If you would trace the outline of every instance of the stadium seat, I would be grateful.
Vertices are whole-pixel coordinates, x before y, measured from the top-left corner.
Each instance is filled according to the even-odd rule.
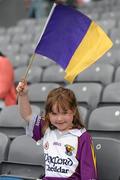
[[[113,138],[101,137],[93,137],[93,139],[96,155],[97,160],[98,174],[99,180],[119,180],[120,178],[120,169],[119,171],[120,163],[120,140],[117,140]]]
[[[88,14],[87,15],[88,17],[94,20],[98,20],[99,18],[99,13],[95,13],[97,12],[93,13],[95,12]]]
[[[28,82],[29,83],[33,83],[40,82],[42,73],[42,68],[40,67],[35,66],[37,67],[33,66],[32,66],[30,70],[29,68],[28,75],[27,83]],[[20,67],[16,69],[15,70],[15,83],[18,83],[20,80],[21,82],[21,80],[24,76],[26,72],[27,68],[27,66],[23,66],[25,67]]]
[[[102,97],[101,102],[102,103],[114,103],[112,104],[120,103],[120,90],[119,92],[120,86],[120,82],[115,82],[110,84],[109,84],[104,88]]]
[[[102,90],[102,85],[98,83],[76,83],[67,85],[66,84],[66,88],[68,88],[72,90],[73,90],[74,94],[75,93],[77,100],[79,104],[84,104],[88,106],[88,107],[93,109],[96,108],[99,102]]]
[[[100,58],[99,61],[95,62],[97,63],[108,64],[112,64],[115,68],[119,66],[120,64],[120,53],[119,49],[115,49],[113,48],[111,49]]]
[[[85,126],[87,127],[87,121],[88,109],[86,107],[82,106],[78,106],[78,108],[80,115],[82,121]]]
[[[41,108],[41,112],[42,111],[44,104],[44,103],[46,99],[48,94],[52,89],[60,87],[60,85],[55,83],[36,83],[29,85],[29,98],[31,103],[34,104],[39,105],[39,107]]]
[[[27,78],[28,83],[36,83],[41,81],[43,69],[41,67],[37,67],[36,65],[36,67],[34,66],[33,65],[29,71],[28,80]]]
[[[12,43],[17,43],[23,45],[25,43],[32,43],[32,35],[30,34],[24,34],[26,33],[22,34],[23,35],[19,36],[16,34],[14,35],[12,39]]]
[[[93,64],[93,65],[78,75],[77,80],[79,82],[98,82],[104,84],[102,85],[106,85],[112,82],[113,77],[114,67],[112,65],[108,64]]]
[[[118,20],[120,17],[120,12],[116,11],[113,11],[109,12],[105,12],[101,14],[101,19],[107,19],[105,20],[110,19]]]
[[[35,53],[34,63],[33,61],[33,66],[39,66],[45,68],[49,66],[54,63],[53,61],[48,58],[47,57],[36,54]]]
[[[7,138],[7,134],[6,136],[5,134],[0,132],[0,163],[3,161],[7,160],[8,150],[9,145],[10,141],[8,137]]]
[[[42,145],[42,140],[36,143],[30,136],[23,135],[17,137],[11,142],[8,155],[8,161],[3,162],[2,165],[1,171],[1,175],[7,175],[20,178],[27,179],[27,180],[41,178],[44,176],[44,157]]]
[[[9,55],[10,59],[10,61],[11,61],[14,68],[24,67],[25,65],[25,68],[28,64],[29,56],[26,54],[25,54],[21,53],[23,54],[19,54],[13,55],[15,54]]]
[[[32,113],[35,114],[40,115],[41,113],[40,108],[39,107],[35,105],[31,105],[32,109]]]
[[[6,35],[1,35],[0,38],[0,45],[4,45],[2,44],[7,45],[8,45],[10,41],[10,36],[5,34]]]
[[[115,77],[114,81],[116,82],[120,82],[120,66],[116,69],[115,73]]]
[[[10,139],[16,138],[14,137],[25,134],[25,130],[26,124],[20,115],[18,107],[18,105],[14,105],[12,106],[4,107],[1,112],[0,115],[0,132],[1,132],[5,133]],[[40,114],[40,108],[34,105],[31,105],[33,114]]]
[[[8,44],[5,48],[6,54],[5,52],[6,55],[13,54],[15,55],[19,53],[20,47],[20,45],[16,43],[14,44]]]
[[[22,19],[18,21],[17,26],[17,27],[21,27],[28,28],[29,27],[30,29],[32,25],[34,27],[36,24],[36,20],[31,18],[25,18],[27,19]]]
[[[25,32],[25,28],[22,26],[12,26],[11,28],[11,26],[7,28],[6,33],[11,36],[15,35],[15,34],[19,36],[23,34]]]
[[[42,81],[47,82],[56,82],[61,83],[66,82],[64,80],[65,72],[60,66],[56,65],[52,65],[50,66],[49,66],[46,68],[45,69],[43,72],[43,76]]]
[[[110,36],[114,44],[114,48],[118,48],[119,50],[120,46],[120,37],[119,33],[120,31],[120,27],[119,29],[117,28],[115,29],[113,29],[110,34]]]
[[[115,28],[116,26],[116,21],[114,19],[110,19],[104,20],[106,19],[100,19],[98,22],[99,25],[103,28],[106,33],[108,33],[109,30]]]
[[[27,67],[28,66],[22,66],[24,67],[19,67],[15,69],[14,73],[15,77],[15,83],[18,83],[20,80],[21,82],[21,80],[23,77],[26,71]]]
[[[12,139],[16,137],[17,136],[25,134],[25,127],[26,125],[24,121],[20,116],[19,112],[18,107],[17,105],[13,105],[13,106],[4,107],[1,112],[0,115],[0,132],[1,132],[5,133],[8,137]]]
[[[90,115],[89,117],[88,124],[88,129],[90,133],[94,136],[101,136],[106,137],[104,136],[116,138],[120,139],[120,106],[102,106],[104,107],[99,107],[93,110]]]
[[[29,42],[28,43],[24,43],[21,47],[20,49],[20,53],[23,54],[23,53],[28,55],[32,55],[34,52],[35,48],[34,45],[35,47],[34,43],[30,42],[32,43]]]

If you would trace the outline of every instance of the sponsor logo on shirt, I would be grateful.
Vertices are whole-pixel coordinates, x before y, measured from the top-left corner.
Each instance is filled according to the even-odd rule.
[[[65,152],[68,156],[72,156],[73,152],[75,149],[73,146],[66,144],[65,147],[66,152],[65,150]]]
[[[48,140],[44,145],[44,149],[48,150],[49,146]]]
[[[56,172],[63,173],[68,173],[69,170],[69,167],[73,165],[73,161],[69,158],[61,158],[58,156],[50,156],[47,154],[45,154],[46,169],[48,171]],[[64,168],[67,166],[68,168]]]
[[[53,142],[53,145],[61,146],[61,143],[55,142]]]

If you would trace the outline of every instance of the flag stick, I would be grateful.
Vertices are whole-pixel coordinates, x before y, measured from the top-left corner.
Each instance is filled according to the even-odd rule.
[[[25,73],[22,79],[21,78],[21,82],[25,83],[30,69],[35,58],[35,52],[31,57],[29,61],[29,63]],[[20,93],[17,93],[17,100],[18,98],[18,97]]]
[[[25,81],[27,78],[27,76],[31,67],[35,57],[35,52],[31,57],[29,61],[29,63],[25,73],[23,77],[23,81]]]

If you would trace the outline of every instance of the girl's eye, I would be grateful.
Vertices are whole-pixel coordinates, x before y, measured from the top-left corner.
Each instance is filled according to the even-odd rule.
[[[65,111],[61,114],[66,115],[67,113],[67,111]]]
[[[60,113],[51,112],[51,116],[52,115],[56,116],[61,114],[62,115],[68,115],[69,114],[68,111],[64,111]]]
[[[52,112],[50,113],[53,115],[58,115],[56,113]]]

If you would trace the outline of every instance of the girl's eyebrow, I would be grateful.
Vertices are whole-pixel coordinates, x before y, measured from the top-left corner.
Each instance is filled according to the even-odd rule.
[[[67,112],[69,111],[67,110],[62,110],[61,113],[66,113]],[[59,111],[56,112],[52,111],[50,112],[53,113],[60,113]]]
[[[68,112],[68,110],[63,110],[63,112]]]

